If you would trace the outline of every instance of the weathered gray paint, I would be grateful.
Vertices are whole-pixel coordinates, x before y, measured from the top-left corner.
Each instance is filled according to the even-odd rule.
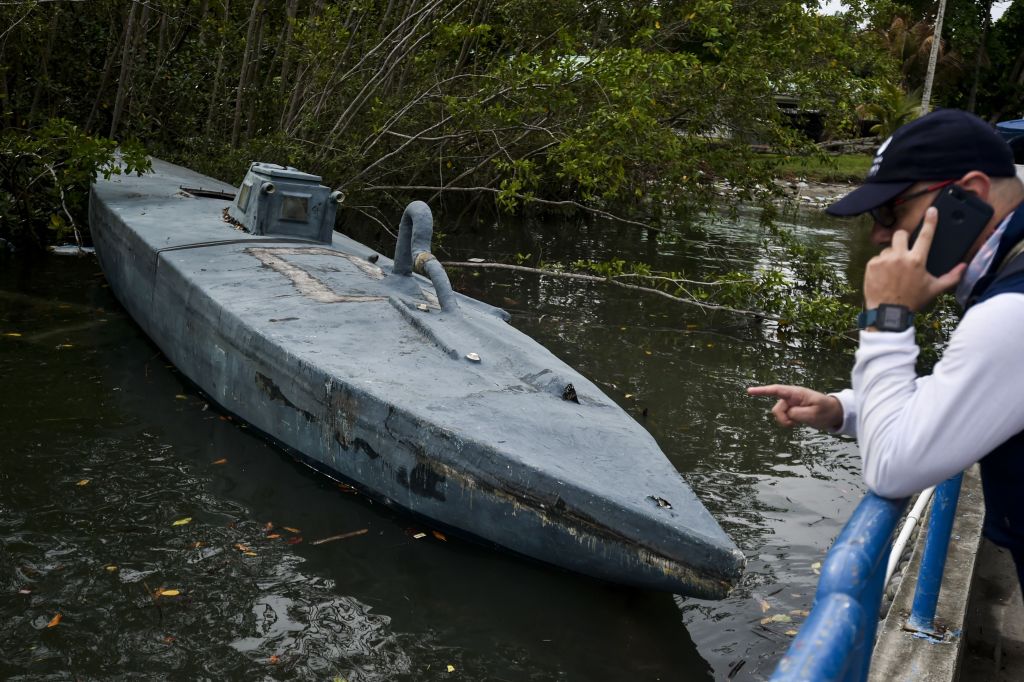
[[[97,253],[112,288],[132,316],[178,368],[217,403],[322,468],[337,473],[377,499],[522,554],[586,574],[621,583],[710,598],[723,598],[742,571],[743,557],[664,456],[651,436],[588,380],[504,321],[504,312],[455,293],[456,306],[442,312],[429,280],[414,274],[394,274],[390,259],[368,262],[374,251],[335,232],[330,245],[241,232],[223,219],[226,200],[190,197],[179,186],[234,189],[180,167],[154,160],[153,174],[96,181],[91,194],[90,217]],[[574,384],[579,404],[560,397],[568,383]]]

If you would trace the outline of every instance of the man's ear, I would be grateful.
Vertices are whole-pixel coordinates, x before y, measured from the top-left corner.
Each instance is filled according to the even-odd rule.
[[[986,174],[980,171],[970,171],[959,180],[956,184],[963,188],[976,194],[979,198],[988,203],[992,185],[991,178]]]

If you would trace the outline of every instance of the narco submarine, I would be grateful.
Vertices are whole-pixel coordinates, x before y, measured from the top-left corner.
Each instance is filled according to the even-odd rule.
[[[178,166],[154,160],[152,174],[97,179],[90,196],[90,220],[96,251],[110,286],[125,308],[174,365],[218,405],[261,431],[306,463],[352,485],[375,500],[522,555],[612,582],[706,598],[724,598],[743,570],[743,557],[668,460],[649,433],[590,382],[509,323],[508,313],[454,292],[440,262],[430,253],[432,217],[425,203],[413,202],[402,216],[394,261],[332,230],[340,194],[320,185],[320,177],[273,164],[253,162],[239,190]]]

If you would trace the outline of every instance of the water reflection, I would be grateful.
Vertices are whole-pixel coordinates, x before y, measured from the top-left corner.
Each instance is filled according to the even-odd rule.
[[[744,397],[749,383],[783,381],[834,389],[845,384],[850,362],[829,353],[765,343],[756,322],[604,287],[507,272],[453,272],[456,286],[511,310],[515,324],[588,376],[650,430],[678,469],[744,551],[749,565],[740,588],[724,602],[705,602],[621,589],[455,540],[417,536],[415,523],[338,489],[205,404],[113,302],[94,261],[51,259],[34,265],[0,260],[0,336],[0,359],[0,615],[5,646],[0,678],[147,676],[207,678],[349,679],[591,680],[709,678],[759,679],[768,675],[809,605],[817,577],[813,568],[862,493],[854,445],[809,431],[781,432],[767,418],[767,404]],[[652,259],[657,269],[698,272],[761,262],[760,232],[754,223],[719,220],[703,227],[710,240],[652,238],[629,229],[582,224],[543,231],[506,229],[484,236],[451,232],[444,242],[451,259],[535,253],[552,260]],[[828,225],[800,226],[800,237],[828,245],[842,269],[857,235]],[[316,546],[309,541],[365,528],[363,536]],[[177,589],[181,596],[153,598],[158,589]]]

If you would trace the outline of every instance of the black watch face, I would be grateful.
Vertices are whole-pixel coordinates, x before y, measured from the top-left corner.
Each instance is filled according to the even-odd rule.
[[[901,306],[895,305],[879,305],[878,315],[875,327],[882,330],[901,331],[907,328],[908,324],[907,319],[907,310]]]

